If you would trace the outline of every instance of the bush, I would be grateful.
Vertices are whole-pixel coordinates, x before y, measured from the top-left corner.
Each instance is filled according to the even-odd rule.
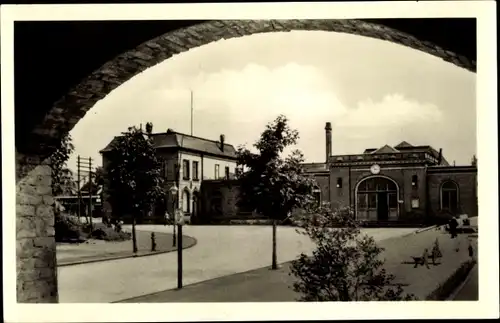
[[[350,207],[344,207],[333,211],[324,207],[320,207],[314,216],[305,216],[301,221],[303,225],[298,232],[309,236],[316,245],[311,258],[302,253],[299,259],[292,262],[291,273],[299,279],[293,284],[293,290],[301,294],[300,301],[383,301],[410,300],[415,299],[414,295],[404,295],[401,285],[393,283],[395,277],[389,274],[383,269],[384,261],[379,258],[383,249],[378,247],[373,238],[366,235],[361,235],[359,225],[354,219],[354,214]]]
[[[55,222],[54,226],[55,232],[55,238],[56,242],[63,242],[72,241],[76,242],[85,241],[86,237],[83,231],[83,226],[75,218],[65,214],[56,212],[55,215]]]
[[[84,227],[84,231],[88,234],[88,236],[94,239],[102,240],[107,241],[125,241],[131,239],[131,233],[126,232],[122,231],[117,232],[113,227],[109,227],[102,223],[97,223],[93,225],[93,229],[90,228],[90,224],[86,224]]]

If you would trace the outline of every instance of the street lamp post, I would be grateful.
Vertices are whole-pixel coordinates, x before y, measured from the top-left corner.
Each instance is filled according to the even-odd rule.
[[[176,235],[176,226],[175,222],[176,212],[176,201],[178,190],[177,186],[174,184],[170,189],[173,199],[172,217],[173,221],[172,226],[173,224],[173,235],[172,246],[175,247],[176,245],[177,238]]]
[[[178,259],[178,289],[181,289],[183,284],[182,282],[183,270],[183,266],[182,253],[183,249],[182,244],[183,246],[182,239],[182,226],[184,219],[183,220],[183,215],[180,211],[179,214],[180,219],[177,219],[178,231],[178,241],[177,245]]]

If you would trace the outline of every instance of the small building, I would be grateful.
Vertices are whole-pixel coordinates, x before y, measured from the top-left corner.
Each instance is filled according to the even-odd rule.
[[[230,179],[234,177],[236,169],[236,151],[234,146],[225,142],[225,137],[222,133],[217,141],[180,133],[168,128],[167,132],[151,134],[158,158],[162,161],[162,175],[164,179],[165,190],[168,195],[166,209],[169,214],[173,214],[174,205],[182,209],[185,214],[192,217],[192,221],[196,223],[200,203],[199,198],[201,183],[205,180]],[[115,137],[101,152],[103,160],[103,169],[108,165],[107,154],[118,137]],[[157,217],[163,217],[165,209],[157,208],[153,215]],[[179,190],[173,197],[170,192],[170,188],[175,185]],[[110,203],[105,202],[106,212],[112,212]]]

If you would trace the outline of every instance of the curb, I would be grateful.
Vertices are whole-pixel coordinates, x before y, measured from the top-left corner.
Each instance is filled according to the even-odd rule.
[[[415,233],[418,233],[416,234],[423,232],[433,229],[438,227],[438,225],[435,225],[428,227],[417,230]]]
[[[173,250],[164,251],[152,252],[144,254],[138,255],[128,255],[112,257],[101,258],[90,260],[85,260],[65,263],[61,264],[57,264],[56,268],[57,267],[64,267],[77,265],[94,263],[99,262],[103,262],[123,259],[132,258],[139,258],[148,256],[152,256],[164,254],[177,251],[177,249],[171,249]],[[182,248],[184,250],[194,247],[197,243],[197,239],[189,236],[189,238],[193,238],[193,244]]]

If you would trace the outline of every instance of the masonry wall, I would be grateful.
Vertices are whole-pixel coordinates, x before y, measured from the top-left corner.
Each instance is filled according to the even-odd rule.
[[[458,184],[459,190],[459,208],[458,212],[462,214],[467,214],[471,217],[478,215],[477,194],[477,172],[458,172],[456,173],[432,173],[428,174],[429,196],[430,201],[429,210],[431,216],[439,218],[447,216],[441,210],[440,189],[443,182],[451,180]]]
[[[55,233],[54,228],[53,200],[51,185],[51,170],[49,165],[35,156],[29,156],[16,153],[16,233],[17,301],[21,303],[58,303]]]
[[[201,186],[200,197],[201,198],[200,223],[210,223],[213,221],[227,220],[235,218],[240,215],[240,210],[237,205],[239,192],[239,188],[235,180],[224,181],[204,181]]]
[[[421,222],[425,220],[426,216],[426,187],[425,189],[426,174],[425,167],[418,166],[412,167],[407,167],[383,166],[382,164],[380,173],[376,176],[385,176],[395,181],[399,188],[399,193],[398,200],[403,201],[399,205],[399,214],[398,221],[407,222]],[[333,167],[330,171],[330,199],[333,206],[347,206],[350,204],[349,199],[349,188],[351,192],[351,202],[354,208],[356,205],[356,185],[361,181],[373,175],[368,167],[356,166],[351,168],[351,173],[349,178],[349,167]],[[412,187],[412,175],[417,175],[418,183],[416,187]],[[419,206],[416,208],[412,208],[412,199],[419,199]],[[342,188],[337,188],[337,182],[339,178],[342,179]]]

